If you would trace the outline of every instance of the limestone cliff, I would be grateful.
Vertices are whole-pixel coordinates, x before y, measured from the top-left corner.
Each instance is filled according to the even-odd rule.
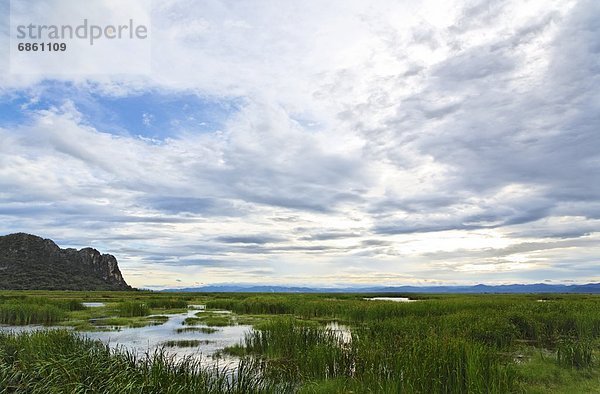
[[[93,248],[75,249],[61,249],[51,240],[24,233],[17,233],[4,236],[0,236],[0,289],[50,289],[73,290],[130,290],[131,288],[122,277],[116,258],[109,254],[102,254]]]

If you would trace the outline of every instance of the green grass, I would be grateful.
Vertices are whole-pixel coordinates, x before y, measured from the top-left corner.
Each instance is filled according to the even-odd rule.
[[[118,306],[118,312],[119,316],[124,317],[133,317],[146,316],[150,314],[150,309],[148,305],[144,302],[132,301],[127,301],[125,302],[121,302]]]
[[[236,324],[234,317],[230,314],[217,313],[205,312],[199,312],[194,315],[199,319],[200,319],[200,323],[204,324],[209,327],[222,327],[234,325]]]
[[[53,330],[18,335],[14,334],[0,333],[0,385],[4,392],[41,394],[52,393],[181,393],[279,393],[291,392],[283,385],[270,384],[255,376],[252,362],[248,360],[242,362],[236,372],[202,366],[199,362],[189,358],[177,363],[163,352],[159,351],[141,358],[131,353],[114,351],[98,342],[78,338],[71,332]]]
[[[138,317],[111,317],[99,319],[89,323],[92,327],[92,328],[86,327],[87,331],[91,330],[95,327],[121,327],[138,328],[147,326],[152,325],[160,325],[165,323],[169,318],[165,316],[140,316]]]
[[[199,312],[193,317],[188,317],[183,321],[182,325],[188,325],[192,326],[197,325],[204,325],[210,327],[222,327],[234,325],[236,324],[234,317],[228,314],[213,314],[206,312]]]
[[[0,304],[0,324],[18,325],[41,324],[49,325],[50,324],[56,323],[64,319],[66,312],[55,305],[43,305],[11,302],[9,303]]]
[[[206,304],[207,309],[186,320],[176,332],[208,332],[216,327],[239,324],[252,324],[254,328],[240,343],[224,351],[242,358],[242,372],[239,378],[252,393],[255,387],[278,392],[325,393],[511,393],[577,393],[600,392],[600,296],[589,295],[409,295],[423,301],[414,303],[374,302],[362,299],[380,294],[161,294],[146,292],[116,293],[33,292],[3,292],[0,296],[0,307],[10,311],[16,304],[32,310],[37,307],[56,308],[60,324],[89,328],[89,319],[97,319],[95,324],[126,326],[158,322],[185,304]],[[334,321],[350,329],[351,335],[327,328],[323,323]],[[78,308],[80,301],[103,301],[107,306],[100,308]],[[215,313],[215,309],[232,310],[232,314]],[[147,314],[159,312],[162,318]],[[548,302],[536,302],[543,297]]]
[[[166,347],[197,347],[203,344],[207,344],[211,342],[207,340],[199,340],[189,339],[187,340],[171,340],[165,341],[161,344]]]
[[[0,299],[0,324],[18,325],[41,324],[47,325],[56,323],[64,320],[69,312],[85,310],[86,308],[78,300],[56,300],[33,296],[13,297],[5,295]]]
[[[229,348],[228,353],[236,355],[264,355],[268,361],[261,372],[277,381],[292,380],[300,383],[304,380],[348,379],[358,390],[365,389],[376,382],[381,389],[424,393],[451,392],[475,392],[504,393],[513,390],[515,372],[511,365],[503,361],[495,349],[463,339],[440,336],[430,336],[417,341],[398,339],[382,333],[377,337],[359,334],[353,335],[351,341],[346,340],[339,332],[313,325],[308,325],[291,318],[275,320],[246,336],[242,346]]]
[[[212,317],[201,318],[201,322],[209,327],[223,327],[233,325],[235,324],[229,318],[216,316],[210,316]]]
[[[184,320],[182,323],[184,325],[188,325],[192,326],[202,324],[202,319],[195,317],[189,317],[185,319]]]
[[[188,301],[184,299],[170,298],[155,298],[147,300],[146,304],[149,308],[158,309],[187,309]]]
[[[515,362],[515,356],[521,346],[548,350],[553,356],[553,368],[598,371],[593,345],[600,336],[600,297],[580,295],[550,296],[547,303],[537,302],[539,295],[464,295],[426,296],[427,300],[419,303],[367,302],[359,299],[362,295],[224,295],[206,302],[210,308],[228,308],[238,313],[265,314],[281,313],[290,316],[282,321],[257,323],[253,332],[239,345],[225,349],[229,354],[244,356],[249,354],[266,360],[262,373],[276,380],[293,379],[301,383],[302,392],[370,392],[485,392],[501,392],[524,391],[522,383],[536,381],[526,373],[537,373],[535,369],[528,369]],[[301,321],[306,320],[338,320],[352,327],[351,343],[344,342],[335,333],[314,329]],[[600,383],[593,378],[589,381],[582,375],[584,383],[600,393]],[[563,384],[570,387],[568,378]]]
[[[517,369],[521,391],[533,394],[595,393],[600,392],[600,370],[591,368],[581,369],[561,366],[557,361],[554,353],[545,351],[530,351],[530,358],[528,361],[518,365]]]
[[[210,327],[184,327],[182,328],[178,328],[176,329],[176,333],[181,333],[198,332],[206,334],[211,334],[219,331],[219,329]]]
[[[559,365],[567,367],[580,369],[589,368],[593,365],[593,351],[591,342],[587,341],[580,341],[567,340],[559,342],[557,349],[557,360]]]

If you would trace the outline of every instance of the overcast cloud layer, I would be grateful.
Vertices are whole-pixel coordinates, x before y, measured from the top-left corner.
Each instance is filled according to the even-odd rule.
[[[54,239],[62,247],[92,247],[116,255],[128,283],[144,288],[230,282],[323,285],[357,284],[364,285],[507,283],[600,281],[600,1],[377,1],[241,2],[156,1],[152,13],[152,72],[151,76],[40,77],[0,74],[0,230],[2,234],[23,231]]]

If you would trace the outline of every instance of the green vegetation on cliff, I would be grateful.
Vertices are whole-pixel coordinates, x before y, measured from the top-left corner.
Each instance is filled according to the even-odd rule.
[[[59,248],[53,241],[28,234],[18,233],[4,236],[0,236],[0,289],[9,290],[31,290],[35,289],[48,290],[130,290],[131,288],[124,280],[118,267],[116,257],[106,254],[102,254],[93,248],[85,248],[80,250]]]

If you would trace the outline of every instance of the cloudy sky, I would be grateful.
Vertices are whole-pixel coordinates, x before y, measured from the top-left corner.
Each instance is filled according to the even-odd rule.
[[[154,3],[151,13],[151,72],[138,75],[20,74],[7,67],[9,1],[1,0],[3,68],[0,78],[0,233],[27,232],[55,240],[61,247],[93,247],[116,256],[126,280],[134,286],[154,288],[221,283],[250,283],[333,286],[344,285],[398,285],[556,282],[600,282],[600,2],[594,0],[484,1],[209,1],[169,0]]]

